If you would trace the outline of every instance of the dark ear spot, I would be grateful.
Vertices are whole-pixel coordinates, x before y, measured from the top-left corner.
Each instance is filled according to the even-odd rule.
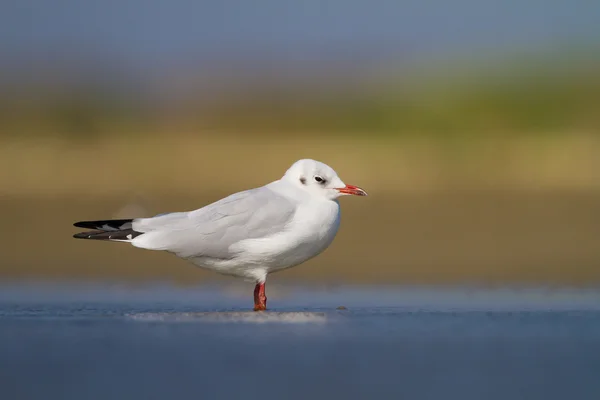
[[[302,177],[301,176],[300,181],[301,183],[305,185],[306,183],[306,178]]]

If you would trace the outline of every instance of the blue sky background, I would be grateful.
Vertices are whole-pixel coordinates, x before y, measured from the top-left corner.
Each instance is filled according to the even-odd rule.
[[[330,1],[306,0],[298,1],[264,0],[260,1],[124,0],[93,1],[89,0],[11,0],[0,4],[0,67],[4,73],[66,67],[72,69],[110,72],[153,77],[175,69],[193,66],[198,71],[266,65],[300,71],[338,62],[358,68],[392,62],[416,62],[433,58],[444,59],[473,57],[511,51],[532,52],[582,45],[593,45],[600,42],[600,1],[512,0],[497,1],[481,0]]]

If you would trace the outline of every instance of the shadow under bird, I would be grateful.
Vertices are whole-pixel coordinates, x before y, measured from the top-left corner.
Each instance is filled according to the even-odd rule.
[[[226,275],[241,277],[256,283],[254,294],[254,311],[266,310],[265,282],[268,274],[298,265],[318,255],[331,244],[338,230],[340,221],[340,208],[337,198],[344,195],[367,196],[366,192],[358,187],[345,184],[331,167],[315,160],[303,159],[294,163],[280,179],[261,187],[236,193],[194,211],[169,213],[147,218],[89,221],[76,222],[74,226],[93,230],[75,234],[74,238],[127,242],[138,248],[167,251],[190,261],[197,266]]]

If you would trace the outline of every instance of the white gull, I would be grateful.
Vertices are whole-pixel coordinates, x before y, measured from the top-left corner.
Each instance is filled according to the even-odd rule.
[[[367,196],[366,192],[358,187],[345,184],[331,167],[315,160],[304,159],[296,162],[288,169],[282,178],[261,187],[236,193],[209,205],[193,211],[170,213],[148,218],[91,221],[76,222],[75,226],[94,230],[75,234],[75,238],[129,242],[136,247],[170,252],[199,266],[223,274],[245,278],[256,283],[254,294],[254,311],[266,310],[265,284],[268,274],[298,265],[318,255],[331,244],[338,230],[340,221],[340,208],[337,198],[344,195]]]

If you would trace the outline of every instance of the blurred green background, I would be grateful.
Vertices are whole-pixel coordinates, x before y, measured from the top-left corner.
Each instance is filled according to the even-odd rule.
[[[332,247],[319,257],[270,279],[318,283],[496,284],[593,285],[600,281],[600,20],[600,2],[509,1],[346,2],[208,2],[123,0],[93,3],[67,0],[58,2],[16,2],[0,5],[0,205],[2,209],[0,275],[5,281],[13,279],[166,280],[185,284],[220,278],[166,254],[140,250],[122,244],[74,241],[72,223],[77,220],[135,217],[195,209],[231,193],[277,180],[297,158],[315,158],[334,167],[345,182],[366,188],[370,197],[342,199],[343,225]]]

